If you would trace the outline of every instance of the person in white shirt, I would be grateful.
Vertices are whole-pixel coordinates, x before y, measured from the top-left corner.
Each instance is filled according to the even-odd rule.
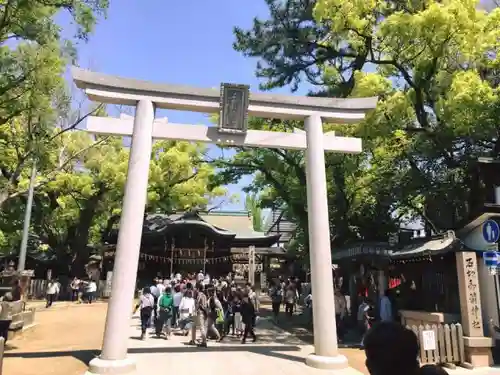
[[[158,310],[157,308],[158,300],[161,295],[160,291],[157,285],[158,284],[158,280],[156,277],[153,281],[152,285],[149,287],[150,293],[153,296],[154,300],[154,304],[152,318],[155,322],[158,316]]]
[[[86,288],[86,292],[87,302],[90,304],[96,299],[97,285],[95,281],[93,280],[91,280],[87,283]]]
[[[161,279],[159,279],[156,286],[158,290],[160,296],[164,293],[166,286],[164,285],[164,281]]]
[[[55,279],[55,283],[57,284],[57,290],[55,298],[57,300],[59,299],[59,295],[62,289],[62,285],[61,284],[58,280],[59,279]]]
[[[154,298],[150,292],[150,288],[144,288],[140,297],[139,303],[135,308],[140,308],[141,328],[141,340],[144,340],[146,337],[146,331],[150,323],[153,310],[156,304],[155,303]]]
[[[174,287],[173,302],[172,323],[172,324],[175,328],[177,326],[177,322],[179,319],[179,307],[181,303],[183,296],[183,292],[182,294],[180,284],[178,284]]]
[[[47,308],[51,307],[56,298],[55,299],[56,296],[59,292],[59,286],[57,282],[55,280],[51,279],[47,284],[46,295],[47,300],[46,307]]]
[[[210,279],[208,275],[206,275],[203,280],[203,285],[206,287],[210,285]]]
[[[151,286],[149,287],[151,295],[152,295],[157,298],[161,295],[157,285],[158,285],[158,281],[159,280],[156,279],[155,278]]]
[[[310,293],[304,298],[304,302],[305,306],[309,308],[312,307],[312,293]]]
[[[78,300],[78,295],[80,287],[80,280],[76,277],[75,276],[70,285],[71,291],[71,301],[73,302]]]
[[[259,300],[257,295],[253,288],[251,283],[246,283],[246,291],[248,295],[250,302],[252,302],[252,303],[257,314],[258,314],[259,308],[260,308],[259,304]]]
[[[389,297],[390,293],[390,289],[387,289],[384,294],[380,301],[380,317],[381,321],[392,321],[393,317],[392,304]]]
[[[195,312],[195,301],[193,297],[193,290],[187,290],[181,300],[179,306],[179,326],[181,329],[184,336],[187,336],[191,330],[193,326],[193,319]]]
[[[205,278],[203,272],[202,273],[201,269],[197,275],[196,281],[197,280],[199,282],[203,282]]]
[[[371,324],[370,322],[372,319],[369,314],[371,307],[366,298],[363,297],[362,303],[359,305],[357,313],[358,328],[362,337],[361,342],[361,346],[365,345],[364,344],[364,337],[369,328],[370,328]]]
[[[308,315],[307,318],[310,324],[312,324],[313,320],[312,310],[313,306],[313,300],[312,291],[310,291],[308,295],[304,298],[305,312],[307,312]]]

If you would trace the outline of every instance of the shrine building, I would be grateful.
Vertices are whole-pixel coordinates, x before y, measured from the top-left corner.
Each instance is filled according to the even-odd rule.
[[[253,230],[252,218],[247,211],[222,211],[200,212],[194,211],[169,215],[163,214],[149,214],[145,217],[142,236],[138,275],[138,280],[146,282],[155,277],[167,278],[173,273],[179,273],[183,274],[204,271],[213,277],[224,276],[230,272],[248,276],[249,252],[250,247],[255,247],[255,273],[268,272],[271,260],[286,258],[285,249],[278,246],[280,234],[267,234]],[[115,228],[104,238],[105,246],[103,253],[103,268],[104,274],[113,269],[113,262],[118,236],[119,228]]]

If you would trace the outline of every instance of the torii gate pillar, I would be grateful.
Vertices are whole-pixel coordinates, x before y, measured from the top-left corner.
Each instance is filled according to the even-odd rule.
[[[101,356],[91,360],[87,374],[133,374],[136,370],[136,363],[127,356],[131,310],[135,292],[136,277],[138,266],[143,227],[143,221],[147,199],[147,194],[149,167],[152,148],[152,133],[155,110],[152,101],[142,100],[137,103],[134,124],[124,196],[118,236],[117,249],[115,256],[110,299],[108,305]]]
[[[306,362],[309,366],[321,369],[340,369],[348,367],[348,363],[346,357],[338,353],[337,336],[335,319],[332,319],[332,311],[335,311],[334,294],[333,286],[334,282],[331,267],[332,262],[331,253],[327,190],[322,124],[321,117],[316,114],[305,119],[305,125],[307,145],[306,152],[306,168],[309,246],[311,273],[311,285],[313,296],[313,301],[319,301],[313,311],[314,343],[315,352],[307,357]]]

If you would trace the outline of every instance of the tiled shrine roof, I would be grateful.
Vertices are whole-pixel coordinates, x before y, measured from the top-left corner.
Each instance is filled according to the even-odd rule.
[[[459,250],[463,247],[462,242],[455,235],[454,231],[449,231],[433,236],[413,239],[409,243],[397,245],[392,245],[387,242],[373,242],[357,243],[345,246],[337,250],[332,251],[332,259],[335,261],[363,257],[377,257],[386,259],[390,261],[397,260],[411,259],[438,255],[453,251]]]
[[[178,213],[169,215],[165,214],[149,214],[144,218],[143,236],[166,236],[170,231],[177,230],[182,230],[193,226],[206,229],[211,232],[215,237],[219,237],[234,241],[254,243],[254,241],[256,246],[261,243],[266,243],[269,247],[279,240],[280,235],[267,235],[262,232],[257,232],[252,229],[252,219],[246,211],[238,211],[234,212],[224,211],[213,211],[208,213],[194,212]],[[115,243],[118,231],[114,229],[108,239],[107,243]]]

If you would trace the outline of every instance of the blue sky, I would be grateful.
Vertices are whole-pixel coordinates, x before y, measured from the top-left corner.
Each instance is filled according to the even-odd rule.
[[[259,81],[254,75],[257,60],[247,58],[232,49],[234,38],[232,31],[234,26],[250,28],[254,16],[267,17],[268,11],[264,0],[190,0],[176,1],[154,0],[112,0],[107,19],[101,21],[88,43],[79,45],[79,62],[82,67],[105,73],[160,82],[207,87],[219,87],[221,82],[240,83],[249,84],[254,91],[258,90]],[[170,121],[178,123],[209,123],[207,116],[203,114],[175,111],[161,111],[157,116],[168,117]],[[246,178],[237,185],[230,187],[231,193],[239,193],[242,186],[249,184],[250,178]],[[238,203],[226,205],[224,209],[242,209],[244,198]],[[62,17],[61,23],[67,26],[68,18]],[[279,91],[288,92],[288,87]]]

